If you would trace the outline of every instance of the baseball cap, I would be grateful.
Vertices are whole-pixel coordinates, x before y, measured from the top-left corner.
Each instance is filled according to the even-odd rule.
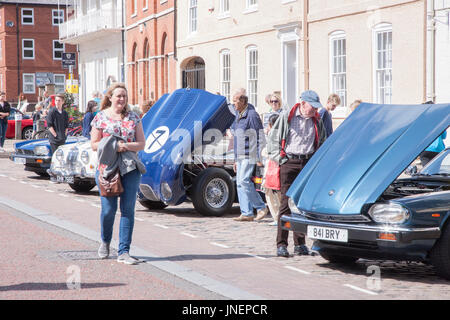
[[[313,107],[317,109],[322,107],[321,102],[320,104],[320,99],[316,92],[311,90],[307,90],[302,93],[300,97],[301,100],[309,103]]]

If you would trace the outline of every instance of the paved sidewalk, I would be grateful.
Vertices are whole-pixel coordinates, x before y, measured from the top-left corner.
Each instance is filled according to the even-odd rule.
[[[6,139],[5,138],[4,149],[7,151],[5,152],[0,152],[0,158],[9,158],[9,157],[14,151],[14,147],[15,143],[20,142],[25,140]]]

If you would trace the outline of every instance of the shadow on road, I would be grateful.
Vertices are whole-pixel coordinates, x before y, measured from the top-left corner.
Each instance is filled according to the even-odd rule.
[[[200,260],[225,260],[234,259],[251,258],[251,256],[243,254],[233,254],[211,255],[202,255],[192,254],[190,255],[180,255],[164,257],[144,257],[146,256],[135,257],[145,262],[168,261],[176,262],[177,261]]]
[[[6,286],[0,286],[0,292],[5,291],[28,291],[32,290],[41,291],[48,290],[46,291],[66,290],[70,290],[66,283],[20,283],[22,284],[17,284]],[[81,283],[80,288],[83,289],[88,289],[103,288],[112,287],[123,286],[126,284],[118,283]]]

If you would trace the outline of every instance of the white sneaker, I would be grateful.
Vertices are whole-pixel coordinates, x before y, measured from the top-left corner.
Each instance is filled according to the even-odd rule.
[[[134,265],[140,263],[141,261],[131,256],[130,256],[128,252],[126,252],[122,254],[117,258],[117,262],[126,263],[124,264]]]

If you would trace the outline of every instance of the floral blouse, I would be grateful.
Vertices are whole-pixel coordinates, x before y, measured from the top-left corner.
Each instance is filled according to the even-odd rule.
[[[103,131],[102,137],[106,137],[111,135],[115,135],[120,136],[128,142],[134,142],[136,139],[136,127],[141,121],[140,117],[135,113],[130,111],[122,120],[114,120],[108,117],[105,111],[100,111],[94,118],[91,123],[91,126],[97,129],[99,129]]]

